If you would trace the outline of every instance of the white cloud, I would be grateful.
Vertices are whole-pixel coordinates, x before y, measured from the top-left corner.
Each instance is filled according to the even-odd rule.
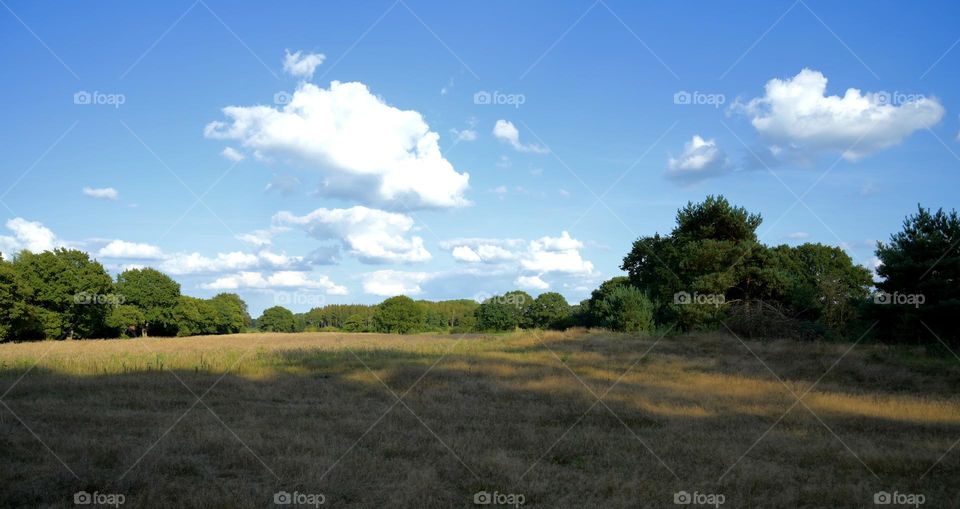
[[[330,295],[345,295],[349,292],[346,287],[336,284],[326,275],[318,275],[312,278],[310,273],[298,271],[282,271],[266,276],[259,272],[244,271],[236,274],[222,277],[217,279],[212,282],[201,285],[204,289],[219,290],[260,289],[321,289]]]
[[[110,187],[102,188],[98,188],[84,187],[82,190],[83,194],[90,197],[98,199],[115,200],[118,198],[118,191],[114,188]]]
[[[539,276],[519,276],[513,283],[522,289],[543,290],[547,289],[551,286]]]
[[[296,257],[264,251],[257,253],[248,253],[236,251],[227,253],[219,253],[212,257],[208,257],[196,252],[192,253],[176,253],[165,258],[160,265],[160,270],[172,275],[183,275],[205,273],[218,273],[259,269],[288,269],[300,266],[304,263],[302,257]]]
[[[548,153],[549,149],[536,144],[524,144],[520,142],[520,137],[518,129],[509,121],[501,119],[496,121],[493,131],[494,137],[502,141],[507,143],[516,150],[522,152],[528,152],[541,154]]]
[[[412,295],[416,295],[422,292],[420,284],[425,282],[433,277],[431,274],[423,272],[410,272],[391,270],[382,270],[369,273],[363,275],[363,288],[366,293],[381,296]]]
[[[288,104],[279,109],[268,106],[229,106],[222,110],[229,120],[212,122],[205,127],[205,136],[212,139],[237,140],[246,148],[268,158],[275,156],[300,162],[318,171],[323,177],[322,193],[356,199],[366,203],[396,207],[458,207],[470,204],[464,195],[469,183],[469,173],[460,173],[442,156],[438,143],[439,135],[431,130],[419,112],[392,107],[375,95],[362,82],[342,83],[334,81],[327,90],[308,83],[301,83]]]
[[[324,54],[316,53],[304,53],[301,51],[291,53],[286,49],[283,65],[284,71],[295,77],[308,80],[312,78],[316,68],[323,63],[326,58]]]
[[[720,175],[729,169],[730,165],[724,153],[713,139],[707,140],[698,135],[694,135],[690,141],[684,144],[684,150],[678,158],[669,157],[668,162],[668,169],[667,176],[674,179],[687,181],[698,180]]]
[[[450,129],[458,141],[474,141],[478,138],[478,134],[475,130],[471,129],[460,130],[454,129]]]
[[[143,243],[136,243],[119,240],[113,240],[99,250],[96,256],[106,258],[131,259],[147,260],[148,259],[163,259],[164,255],[159,247]]]
[[[848,88],[843,96],[826,96],[827,78],[820,72],[805,68],[795,76],[784,80],[774,79],[767,82],[764,96],[752,99],[747,104],[735,104],[734,109],[751,117],[751,123],[761,135],[775,144],[782,144],[801,152],[839,152],[846,160],[855,160],[899,143],[913,132],[937,124],[945,110],[936,99],[919,96],[911,97],[901,105],[891,104],[891,95],[885,92],[863,93],[857,88]]]
[[[28,221],[18,217],[6,221],[5,226],[12,232],[14,236],[0,236],[0,254],[5,259],[23,250],[28,250],[35,253],[54,249],[59,247],[63,247],[67,244],[56,237],[54,233],[39,222]]]
[[[423,239],[418,236],[408,236],[414,225],[413,219],[406,215],[358,206],[347,209],[329,209],[321,208],[303,216],[297,216],[289,212],[279,212],[273,217],[276,225],[299,226],[303,228],[312,236],[320,240],[338,240],[353,255],[365,263],[402,263],[423,262],[431,259],[431,255],[424,246]]]
[[[221,153],[223,157],[233,162],[237,162],[241,161],[245,158],[244,154],[237,150],[231,147],[225,147]]]
[[[560,273],[574,275],[589,275],[593,273],[593,263],[583,259],[580,252],[584,243],[571,237],[565,230],[559,238],[546,236],[527,242],[517,239],[455,239],[439,243],[441,248],[449,250],[454,259],[461,263],[476,264],[480,263],[493,264],[509,264],[514,266],[515,270],[525,270],[540,274],[551,273]]]
[[[289,230],[291,228],[285,227],[279,227],[275,226],[268,229],[261,229],[238,235],[234,238],[253,245],[257,247],[264,247],[272,244],[272,240],[275,235]]]
[[[550,237],[546,236],[530,242],[528,249],[521,261],[521,265],[524,269],[541,273],[556,272],[570,274],[589,274],[593,272],[593,264],[583,259],[579,251],[583,246],[582,242],[571,237],[565,230],[560,237]]]

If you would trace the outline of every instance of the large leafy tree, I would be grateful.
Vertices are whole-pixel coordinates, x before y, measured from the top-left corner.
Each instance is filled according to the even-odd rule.
[[[88,254],[81,251],[61,248],[36,254],[26,251],[19,254],[13,262],[13,267],[24,288],[30,288],[26,303],[33,307],[46,337],[57,338],[91,337],[105,331],[105,319],[113,303],[112,280],[101,264],[91,259]]]
[[[180,285],[168,276],[154,269],[146,268],[142,269],[130,269],[118,275],[115,286],[117,294],[121,297],[125,303],[136,307],[142,312],[144,321],[140,326],[143,335],[147,336],[152,333],[169,334],[176,334],[176,328],[173,312],[180,300]]]
[[[275,306],[265,310],[257,321],[257,326],[261,331],[270,332],[282,332],[287,333],[296,331],[297,325],[295,315],[289,310],[280,306]]]
[[[216,316],[215,327],[213,332],[220,334],[238,333],[251,324],[251,320],[246,303],[236,294],[228,293],[221,293],[210,299],[209,303],[215,312]]]
[[[38,339],[43,338],[43,331],[38,320],[36,308],[29,304],[32,291],[26,286],[11,263],[0,258],[0,341]]]
[[[927,327],[944,340],[960,341],[960,329],[956,325],[956,318],[960,312],[960,219],[956,211],[945,212],[941,209],[934,213],[918,205],[918,212],[906,218],[901,231],[892,235],[888,243],[879,242],[875,253],[881,262],[876,272],[882,279],[876,286],[891,297],[878,299],[876,313],[882,324],[881,331],[924,342],[937,342]],[[896,304],[899,296],[913,297],[914,303],[921,297],[923,304]]]
[[[373,323],[379,332],[406,334],[424,329],[426,322],[426,313],[422,306],[407,296],[396,296],[387,299],[378,305],[373,315]]]
[[[503,295],[491,297],[485,300],[475,311],[477,326],[478,330],[502,331],[513,330],[522,325],[527,309],[534,300],[530,295],[522,291],[511,291]]]
[[[549,329],[547,328],[560,329],[565,327],[570,316],[570,306],[566,300],[561,294],[554,292],[546,292],[538,296],[528,307],[524,318],[527,326],[535,328]]]

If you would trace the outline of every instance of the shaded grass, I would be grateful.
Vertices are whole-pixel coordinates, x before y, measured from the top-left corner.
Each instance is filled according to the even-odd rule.
[[[126,494],[128,507],[271,507],[275,491],[324,493],[327,506],[392,507],[473,507],[472,494],[480,490],[519,493],[534,507],[673,507],[673,492],[723,493],[729,507],[856,507],[873,505],[873,493],[880,490],[925,494],[928,507],[958,506],[959,450],[944,454],[960,436],[960,364],[932,358],[919,350],[850,344],[741,341],[725,335],[693,335],[656,340],[592,331],[482,335],[265,334],[171,339],[57,342],[0,345],[0,394],[12,387],[0,402],[0,477],[0,505],[69,507],[77,490]]]

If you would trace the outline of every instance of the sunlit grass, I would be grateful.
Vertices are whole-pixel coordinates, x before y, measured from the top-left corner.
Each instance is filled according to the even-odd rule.
[[[0,445],[8,458],[0,469],[10,482],[0,505],[69,505],[73,491],[107,488],[128,494],[131,505],[263,507],[280,486],[327,494],[329,504],[472,507],[472,492],[484,489],[524,493],[530,506],[671,506],[675,490],[723,492],[730,506],[870,506],[874,490],[923,492],[931,506],[949,506],[958,494],[950,481],[960,472],[955,452],[940,458],[960,434],[960,368],[916,350],[878,346],[782,341],[744,343],[725,335],[634,337],[593,330],[484,335],[256,334],[168,339],[45,342],[0,345],[0,392],[12,387],[0,408]],[[41,443],[38,437],[80,477],[77,481]]]

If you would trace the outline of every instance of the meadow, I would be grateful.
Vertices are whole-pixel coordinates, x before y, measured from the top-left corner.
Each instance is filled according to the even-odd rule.
[[[922,495],[925,507],[959,507],[960,449],[960,359],[914,347],[852,343],[742,340],[730,334],[688,334],[661,338],[580,329],[563,332],[531,331],[507,334],[405,335],[319,333],[226,335],[171,339],[52,341],[0,345],[0,507],[74,507],[78,491],[127,507],[276,507],[274,498],[288,495],[302,507],[475,507],[475,497],[488,495],[502,506],[547,507],[673,507],[687,495],[695,507],[873,507],[876,494]]]

